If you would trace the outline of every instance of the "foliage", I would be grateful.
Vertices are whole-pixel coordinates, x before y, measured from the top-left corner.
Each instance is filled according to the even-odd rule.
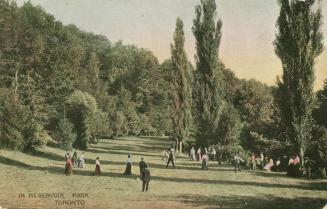
[[[215,23],[216,8],[216,4],[214,0],[203,0],[200,5],[196,6],[195,12],[196,16],[193,22],[193,32],[196,42],[196,67],[195,74],[194,97],[196,109],[197,135],[198,143],[204,146],[208,146],[209,142],[215,138],[219,120],[223,107],[223,100],[221,87],[222,75],[218,60],[218,51],[220,43],[222,22],[220,20]]]
[[[171,75],[171,88],[170,92],[172,100],[172,104],[171,113],[172,123],[177,140],[177,141],[181,142],[191,135],[192,131],[193,120],[192,115],[192,101],[191,78],[191,74],[186,54],[184,47],[185,37],[184,38],[183,21],[177,17],[176,23],[176,27],[174,35],[174,42],[171,46],[172,62],[173,65]],[[181,152],[181,146],[180,149]]]
[[[281,60],[283,68],[283,72],[282,79],[277,81],[278,88],[277,92],[276,103],[279,108],[281,116],[281,122],[285,139],[293,143],[295,149],[301,156],[303,162],[304,153],[312,136],[311,134],[313,126],[312,112],[314,105],[313,82],[314,84],[314,60],[322,53],[323,47],[323,38],[321,30],[322,18],[320,9],[314,11],[313,6],[313,2],[293,1],[280,1],[280,15],[277,22],[278,32],[274,43],[276,54]]]
[[[74,125],[67,119],[62,119],[61,121],[60,119],[58,126],[56,136],[58,140],[61,147],[66,150],[71,150],[73,142],[76,140],[76,134],[74,131]]]

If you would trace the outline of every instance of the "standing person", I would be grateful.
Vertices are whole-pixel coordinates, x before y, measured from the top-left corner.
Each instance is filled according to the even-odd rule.
[[[140,179],[142,179],[143,175],[143,173],[145,169],[147,166],[147,164],[145,162],[143,157],[141,157],[141,161],[139,162],[140,174]]]
[[[101,172],[100,165],[99,157],[97,157],[95,163],[96,167],[95,165],[95,176],[100,176]]]
[[[73,167],[71,157],[68,155],[66,162],[65,173],[64,171],[65,175],[67,175],[68,176],[72,174],[73,172]]]
[[[80,168],[84,168],[85,167],[84,152],[82,152],[79,158],[78,167]]]
[[[202,170],[208,170],[208,164],[207,166],[208,158],[208,157],[205,153],[202,157]]]
[[[305,157],[304,165],[305,169],[305,173],[308,180],[312,179],[311,178],[311,173],[312,161],[308,158],[310,157]]]
[[[256,157],[255,153],[252,153],[251,160],[252,166],[252,170],[256,170]]]
[[[126,169],[125,170],[124,175],[131,175],[132,173],[131,174],[132,164],[132,158],[130,153],[128,156],[128,157],[126,165]]]
[[[265,165],[264,164],[264,156],[262,152],[260,152],[260,160],[261,168],[263,169]]]
[[[192,147],[190,153],[190,157],[193,162],[195,159],[195,151],[194,147]]]
[[[201,147],[199,147],[197,151],[197,161],[200,161],[201,159]]]
[[[241,172],[240,165],[241,162],[244,162],[244,160],[240,157],[237,155],[235,155],[234,158],[234,164],[235,172],[236,174],[237,170]]]
[[[65,153],[65,160],[67,161],[70,156],[70,154],[67,150]]]
[[[143,174],[142,175],[142,181],[143,183],[142,188],[142,192],[146,191],[147,192],[149,187],[150,177],[150,172],[149,168],[146,167],[144,170]]]
[[[216,151],[214,147],[213,146],[211,152],[212,154],[214,162],[216,159]]]
[[[166,168],[168,168],[169,163],[172,162],[173,168],[175,168],[174,163],[174,155],[172,149],[171,151],[170,149],[169,154],[168,160]]]
[[[73,166],[76,167],[78,163],[78,154],[76,148],[73,153],[73,160],[72,158],[73,162]]]

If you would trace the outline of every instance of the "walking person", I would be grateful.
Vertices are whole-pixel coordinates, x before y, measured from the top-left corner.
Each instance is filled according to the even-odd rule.
[[[73,153],[73,157],[72,162],[73,160],[73,166],[76,167],[77,167],[78,163],[78,154],[76,148]]]
[[[216,151],[214,147],[213,146],[211,152],[213,157],[213,161],[217,160],[216,159]]]
[[[128,157],[126,165],[126,169],[125,170],[124,175],[131,175],[132,173],[131,174],[132,164],[132,158],[130,153],[128,156]]]
[[[79,158],[78,165],[79,168],[84,168],[85,167],[84,152],[82,152]]]
[[[240,157],[237,155],[235,155],[234,158],[234,164],[235,172],[236,174],[237,170],[240,172],[241,172],[240,165],[241,162],[244,162],[244,160]]]
[[[197,151],[197,161],[200,161],[201,159],[201,147],[199,147]]]
[[[190,151],[190,157],[192,161],[196,160],[195,154],[195,150],[193,146]]]
[[[65,170],[64,174],[65,172],[65,175],[69,176],[70,175],[73,173],[73,167],[71,157],[68,155],[70,154],[68,154],[66,162]]]
[[[204,154],[202,157],[202,170],[208,170],[208,164],[207,166],[208,158],[207,154]]]
[[[147,192],[149,188],[150,176],[150,172],[149,168],[146,167],[144,170],[143,174],[142,175],[142,183],[143,181],[142,188],[142,192],[146,191]]]
[[[100,166],[100,162],[99,157],[97,157],[95,163],[96,167],[95,165],[95,176],[100,176],[101,172]]]
[[[252,169],[252,170],[256,170],[256,157],[255,153],[252,153],[251,157]]]
[[[169,154],[168,160],[166,168],[168,168],[169,163],[172,162],[173,168],[175,168],[174,163],[174,154],[172,150],[171,151],[170,149]]]
[[[264,156],[262,152],[260,152],[260,159],[261,169],[263,169],[265,167],[264,162]]]
[[[145,162],[143,157],[141,157],[141,161],[139,162],[140,174],[140,178],[141,180],[145,169],[147,166],[147,164]]]

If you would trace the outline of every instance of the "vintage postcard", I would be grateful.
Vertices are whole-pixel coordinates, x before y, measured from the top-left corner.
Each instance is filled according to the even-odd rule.
[[[327,209],[327,0],[0,0],[0,209],[214,209]]]

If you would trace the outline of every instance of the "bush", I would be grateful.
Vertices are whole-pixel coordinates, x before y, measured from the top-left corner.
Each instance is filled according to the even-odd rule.
[[[68,99],[66,103],[68,107],[68,117],[74,125],[76,132],[77,136],[75,141],[73,142],[73,146],[77,148],[86,149],[93,138],[99,135],[97,127],[101,119],[97,117],[100,111],[98,109],[96,101],[94,97],[87,93],[79,91],[75,91]]]
[[[76,133],[72,130],[74,129],[74,125],[67,119],[63,119],[59,121],[58,127],[56,133],[56,137],[58,138],[60,147],[66,150],[71,150],[73,142],[76,140]]]

